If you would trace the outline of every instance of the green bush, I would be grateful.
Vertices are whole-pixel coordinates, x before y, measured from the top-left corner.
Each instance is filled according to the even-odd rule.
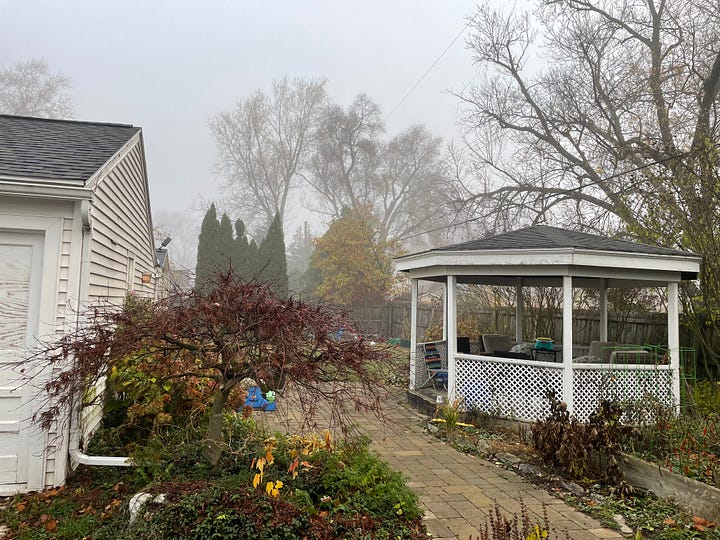
[[[720,416],[720,381],[716,381],[704,380],[697,383],[694,388],[693,393],[694,402],[700,414],[707,415],[716,415]]]

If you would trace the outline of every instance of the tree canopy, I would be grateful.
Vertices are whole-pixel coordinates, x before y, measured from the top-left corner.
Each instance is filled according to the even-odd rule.
[[[68,119],[73,117],[73,108],[71,99],[68,92],[70,88],[70,80],[65,74],[52,74],[45,60],[37,58],[19,62],[10,68],[0,71],[0,113],[35,117]]]
[[[688,310],[710,315],[707,321],[717,330],[720,281],[720,199],[718,191],[718,93],[720,89],[720,12],[711,0],[542,0],[535,11],[500,11],[481,6],[474,19],[468,44],[481,75],[461,96],[466,106],[464,123],[476,170],[482,174],[484,183],[471,198],[488,215],[502,218],[498,222],[508,227],[530,222],[548,222],[602,232],[619,233],[644,242],[681,248],[705,255],[700,278],[701,294],[688,294]],[[540,57],[549,59],[544,69],[538,67]],[[704,349],[712,345],[700,331]]]
[[[284,218],[290,191],[297,181],[297,174],[307,155],[317,118],[326,99],[324,79],[309,79],[299,78],[290,80],[286,77],[273,82],[271,96],[259,91],[238,103],[233,111],[221,113],[211,120],[210,125],[218,150],[218,168],[226,180],[227,202],[236,212],[253,221],[253,225],[265,231],[279,211],[281,223]],[[253,208],[252,213],[242,212],[248,207]]]
[[[312,276],[309,281],[315,281],[317,285],[313,293],[327,301],[342,305],[380,303],[385,300],[394,282],[392,259],[398,252],[398,244],[383,237],[381,233],[382,226],[380,220],[374,216],[370,207],[366,206],[345,209],[341,217],[332,221],[326,233],[317,240],[308,271]]]
[[[345,414],[352,406],[378,411],[383,382],[371,363],[386,361],[387,352],[361,339],[340,341],[334,338],[336,330],[351,323],[345,315],[322,306],[277,296],[264,284],[244,281],[229,273],[214,276],[210,287],[177,294],[161,301],[131,299],[122,310],[98,307],[87,323],[36,352],[34,357],[58,372],[45,387],[50,408],[42,408],[36,415],[44,428],[51,426],[76,398],[129,358],[138,359],[140,368],[152,373],[161,389],[165,381],[184,379],[210,380],[208,439],[207,458],[216,464],[222,449],[222,414],[230,395],[246,376],[275,388],[287,380],[285,396],[296,404],[307,426],[311,422],[321,399],[329,402],[334,424],[348,427]]]

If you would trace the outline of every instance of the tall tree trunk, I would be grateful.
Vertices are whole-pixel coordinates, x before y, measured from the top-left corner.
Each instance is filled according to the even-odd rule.
[[[222,431],[223,425],[223,412],[230,392],[234,386],[227,383],[227,381],[224,381],[218,385],[213,394],[213,399],[211,408],[207,434],[207,440],[205,450],[205,457],[213,466],[217,464],[222,453],[223,439],[223,435]]]

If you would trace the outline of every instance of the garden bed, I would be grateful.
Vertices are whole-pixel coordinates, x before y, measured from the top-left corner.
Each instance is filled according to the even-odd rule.
[[[641,469],[637,458],[628,457],[621,462],[621,467],[636,470],[646,478],[638,479],[629,469],[627,481],[636,487],[633,494],[628,488],[620,489],[591,478],[577,479],[558,469],[544,465],[540,456],[530,444],[530,426],[525,423],[499,422],[489,417],[471,419],[467,417],[463,420],[474,420],[475,427],[465,427],[457,423],[448,431],[446,422],[430,422],[427,430],[444,439],[458,450],[480,456],[502,467],[510,469],[603,523],[607,527],[621,530],[625,534],[639,534],[638,538],[651,539],[720,538],[720,531],[714,525],[718,505],[713,495],[715,490],[709,486],[660,469],[657,465],[647,464]],[[680,508],[681,497],[674,496],[681,488],[687,490],[684,499],[693,499],[693,504]],[[663,481],[667,482],[673,494],[657,488]]]
[[[623,454],[620,466],[623,471],[626,481],[636,488],[648,491],[661,498],[672,500],[689,512],[720,524],[720,489],[687,477],[678,474],[656,464],[650,463],[629,454]]]

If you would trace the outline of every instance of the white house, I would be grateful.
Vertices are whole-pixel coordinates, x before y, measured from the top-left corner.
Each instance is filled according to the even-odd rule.
[[[43,119],[0,115],[0,495],[60,485],[65,481],[71,432],[78,429],[74,419],[55,433],[42,432],[31,420],[41,392],[37,374],[40,366],[26,364],[27,353],[39,340],[61,335],[78,322],[81,310],[95,302],[109,302],[120,305],[129,291],[153,298],[160,276],[153,239],[142,129],[129,125]]]

